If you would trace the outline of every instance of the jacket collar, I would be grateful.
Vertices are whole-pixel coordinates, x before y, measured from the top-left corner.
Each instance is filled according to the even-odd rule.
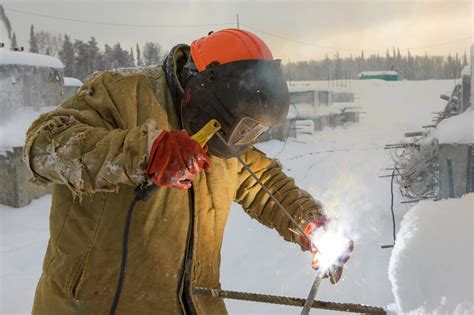
[[[180,44],[173,47],[165,59],[163,63],[163,68],[165,73],[167,84],[171,94],[175,110],[178,117],[180,117],[180,108],[183,95],[184,91],[183,87],[179,81],[178,72],[188,59],[190,53],[190,49],[189,45],[184,44]]]

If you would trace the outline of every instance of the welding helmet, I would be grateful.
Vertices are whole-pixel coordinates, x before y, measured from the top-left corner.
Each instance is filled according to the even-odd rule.
[[[213,137],[208,144],[209,153],[220,158],[228,158],[233,156],[228,146],[239,156],[251,148],[259,136],[269,128],[280,125],[285,121],[289,107],[289,95],[287,86],[283,77],[279,60],[274,60],[269,49],[256,35],[242,30],[228,29],[211,34],[194,42],[191,46],[191,57],[197,72],[186,81],[181,108],[181,117],[184,129],[190,134],[194,134],[211,119],[217,119],[222,126],[221,133],[225,139],[227,146],[217,137]],[[217,49],[219,40],[224,45],[222,50]],[[194,67],[188,63],[188,69]],[[207,47],[208,42],[213,49]]]

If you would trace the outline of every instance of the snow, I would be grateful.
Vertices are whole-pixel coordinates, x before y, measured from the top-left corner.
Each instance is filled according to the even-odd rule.
[[[318,86],[316,87],[308,83],[304,84],[300,84],[290,83],[288,85],[289,92],[298,92],[327,91],[333,91],[333,88],[326,85],[327,86]]]
[[[64,77],[64,86],[79,87],[83,84],[82,83],[79,79],[71,77]]]
[[[290,92],[298,92],[321,91],[331,91],[335,93],[347,93],[352,92],[352,90],[346,87],[338,86],[330,86],[328,82],[329,81],[318,81],[323,83],[325,84],[319,84],[315,85],[310,82],[312,81],[300,81],[298,82],[292,81],[288,82],[287,83],[289,91]]]
[[[412,208],[403,218],[389,265],[389,275],[398,310],[403,313],[411,312],[415,314],[426,313],[451,314],[474,314],[474,286],[473,260],[474,236],[473,232],[474,212],[474,193],[469,193],[458,199],[449,199],[437,201],[427,201],[421,202]]]
[[[49,111],[55,108],[53,105],[48,107],[43,107],[38,110],[30,107],[20,107],[15,110],[9,119],[0,123],[0,155],[4,155],[6,151],[10,151],[14,147],[23,146],[25,141],[26,133],[31,124],[41,113]]]
[[[440,144],[474,144],[474,112],[471,106],[464,113],[448,118],[440,122],[433,134],[436,138],[437,137]]]
[[[360,73],[359,72],[359,77],[362,76],[369,76],[386,75],[395,75],[399,74],[395,71],[364,71]]]
[[[12,51],[5,47],[6,48],[0,48],[0,64],[8,65],[12,64],[33,66],[44,67],[56,68],[60,69],[64,68],[63,63],[59,60],[51,56],[33,53],[28,52],[24,52]]]
[[[431,121],[431,112],[443,110],[445,102],[439,98],[440,91],[453,89],[454,80],[434,81],[405,81],[387,82],[380,80],[350,81],[354,93],[359,93],[361,110],[367,113],[361,117],[361,122],[335,128],[327,128],[308,137],[306,142],[290,138],[287,142],[273,141],[258,144],[259,148],[281,161],[287,174],[295,179],[299,186],[309,192],[323,203],[328,214],[334,222],[339,222],[347,236],[355,241],[355,249],[339,284],[332,286],[327,280],[322,283],[316,299],[352,303],[361,303],[379,306],[390,305],[391,311],[395,301],[388,275],[388,268],[391,250],[379,248],[383,244],[391,244],[390,179],[377,177],[385,173],[381,169],[393,165],[390,154],[382,148],[388,143],[395,143],[403,139],[406,131],[417,130]],[[300,297],[306,298],[316,273],[310,268],[311,256],[294,244],[286,242],[275,232],[250,219],[238,204],[233,204],[225,233],[222,251],[221,280],[223,289]],[[47,240],[47,224],[50,202],[49,197],[45,197],[25,208],[19,209],[1,208],[2,226],[0,234],[2,238],[2,252],[8,245],[9,253],[2,255],[0,278],[3,288],[0,299],[0,313],[30,313],[33,292],[37,282]],[[230,314],[293,314],[301,312],[298,308],[266,304],[225,300]],[[395,190],[395,211],[397,224],[408,210],[408,206],[399,204],[400,197]],[[326,81],[306,82],[313,89],[328,85]],[[27,240],[35,244],[27,247],[21,240]],[[337,314],[333,312],[318,312],[318,314]],[[417,307],[422,307],[424,302],[420,300]],[[449,294],[444,294],[450,304]]]
[[[461,74],[462,78],[464,76],[470,76],[471,74],[471,65],[466,65],[462,70]]]
[[[17,314],[21,313],[25,314],[30,313],[36,285],[41,272],[42,263],[49,235],[49,230],[48,225],[51,196],[47,195],[39,199],[35,200],[29,205],[23,208],[13,208],[6,206],[0,204],[0,314]]]

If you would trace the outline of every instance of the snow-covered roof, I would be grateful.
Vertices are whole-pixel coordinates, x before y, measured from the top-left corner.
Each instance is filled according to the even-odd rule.
[[[359,76],[369,76],[386,75],[397,75],[399,74],[395,71],[364,71],[360,73],[359,72]]]
[[[289,86],[288,88],[290,93],[303,92],[322,91],[332,91],[332,89],[331,87],[323,88],[319,87],[309,86],[301,85],[303,86]]]
[[[56,68],[60,69],[64,68],[63,63],[58,59],[47,55],[25,52],[12,51],[7,48],[0,48],[0,64],[13,64],[34,66]]]
[[[474,144],[474,112],[471,106],[463,113],[459,115],[453,116],[442,121],[438,126],[434,132],[434,136],[437,137],[440,144]]]
[[[462,69],[461,76],[470,76],[471,74],[471,65],[467,65]]]
[[[79,87],[83,84],[82,83],[79,79],[71,77],[64,77],[64,86]]]

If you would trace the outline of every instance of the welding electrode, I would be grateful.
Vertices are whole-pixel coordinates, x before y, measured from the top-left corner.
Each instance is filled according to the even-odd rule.
[[[220,140],[228,149],[231,153],[241,164],[257,182],[262,188],[276,204],[284,213],[297,229],[301,234],[301,235],[307,239],[310,245],[314,247],[318,251],[320,255],[324,255],[317,247],[308,235],[304,231],[302,228],[291,215],[288,211],[279,201],[273,194],[259,178],[241,158],[233,150],[227,143],[225,139],[221,134],[222,133],[218,131],[216,135]],[[302,312],[302,315],[309,314],[310,309],[318,290],[320,282],[321,282],[323,275],[320,271],[318,271]],[[333,278],[332,268],[329,268],[328,273],[329,277]]]

